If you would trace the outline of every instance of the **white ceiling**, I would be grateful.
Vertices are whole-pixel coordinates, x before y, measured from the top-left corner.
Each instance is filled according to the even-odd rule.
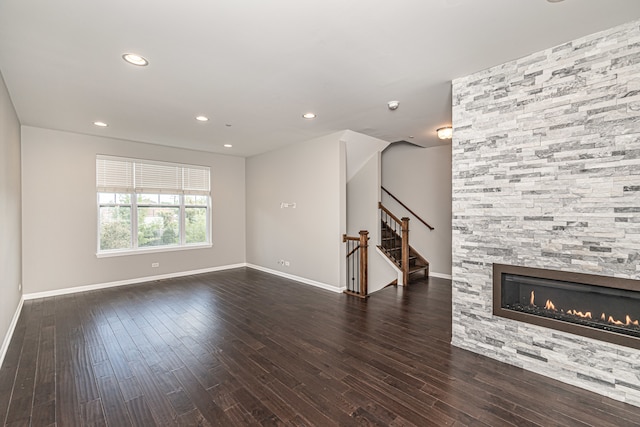
[[[451,80],[588,34],[640,18],[640,0],[567,0],[558,4],[540,0],[163,0],[0,0],[0,66],[21,124],[243,156],[249,156],[347,128],[388,141],[407,140],[426,147],[440,144],[434,129],[451,123]],[[120,58],[126,52],[140,53],[150,61],[148,68],[133,67]],[[401,102],[397,111],[389,111],[385,104],[393,99]],[[311,110],[319,117],[307,121],[300,116]],[[108,122],[109,128],[96,128],[92,123],[97,120]],[[202,124],[193,118],[201,113],[211,119]],[[232,149],[222,148],[225,143],[234,144]]]

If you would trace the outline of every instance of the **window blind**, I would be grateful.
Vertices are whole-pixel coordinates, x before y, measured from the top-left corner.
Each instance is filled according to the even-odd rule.
[[[98,189],[103,192],[130,192],[134,190],[133,177],[133,163],[127,159],[107,158],[96,157],[96,184]]]
[[[118,192],[186,194],[210,195],[210,168],[205,166],[190,165],[99,155],[96,158],[96,187],[98,192]]]

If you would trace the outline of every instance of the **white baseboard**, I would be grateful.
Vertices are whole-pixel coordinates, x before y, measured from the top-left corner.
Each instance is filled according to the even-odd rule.
[[[141,283],[186,276],[207,273],[232,269],[243,267],[247,267],[262,271],[271,274],[300,282],[334,292],[339,293],[344,291],[345,287],[337,287],[320,282],[247,263],[239,263],[237,264],[227,265],[196,270],[186,271],[137,278],[89,285],[66,288],[49,291],[31,293],[23,294],[3,342],[0,351],[0,366],[1,366],[7,351],[25,300],[29,300],[95,290]]]
[[[13,317],[3,341],[2,346],[0,349],[0,368],[1,368],[16,327],[18,320],[20,316],[24,301],[24,297],[21,297]]]
[[[255,265],[251,264],[246,264],[247,267],[271,274],[293,280],[306,284],[310,285],[334,292],[341,293],[347,288],[343,287],[338,287],[320,282],[305,278],[293,275],[279,271]]]
[[[0,351],[0,367],[1,367],[16,326],[24,301],[33,299],[49,297],[102,289],[141,283],[172,278],[206,273],[244,267],[248,267],[278,276],[286,278],[317,287],[334,292],[339,293],[344,291],[345,287],[337,287],[320,282],[270,269],[247,263],[239,263],[230,265],[209,268],[189,271],[185,271],[153,276],[149,276],[118,281],[66,288],[56,290],[23,294],[3,342]]]
[[[122,286],[147,282],[166,279],[206,273],[243,267],[247,267],[246,263],[235,264],[222,266],[189,271],[185,271],[153,276],[149,276],[138,278],[124,280],[97,284],[60,289],[56,290],[24,294],[22,299],[27,300],[48,297],[95,290],[113,287]]]
[[[452,280],[452,275],[448,274],[444,274],[440,273],[430,272],[428,276],[433,277],[445,279]]]

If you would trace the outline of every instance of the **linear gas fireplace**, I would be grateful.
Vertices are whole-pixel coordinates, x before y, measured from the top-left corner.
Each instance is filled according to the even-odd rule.
[[[625,279],[585,274],[498,264],[493,264],[493,314],[499,316],[567,332],[626,346],[640,349],[640,280]]]

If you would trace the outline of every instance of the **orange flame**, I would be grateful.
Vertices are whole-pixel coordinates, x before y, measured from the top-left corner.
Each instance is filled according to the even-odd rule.
[[[534,292],[535,291],[531,291],[530,301],[530,305],[534,306],[535,305],[534,302],[535,297]]]
[[[627,314],[624,322],[619,320],[614,319],[612,316],[609,316],[607,320],[608,322],[618,326],[628,326],[632,325],[636,326],[640,326],[640,321],[638,320],[632,320],[630,316],[628,315]]]
[[[623,322],[615,319],[611,316],[609,316],[607,320],[610,324],[611,323],[615,325],[622,326],[625,324]]]
[[[605,321],[614,325],[621,326],[640,326],[640,320],[632,320],[630,316],[626,315],[625,321],[616,320],[610,315],[606,317],[605,313],[601,313],[600,320]],[[565,313],[572,315],[582,318],[587,319],[593,319],[591,312],[584,312],[572,309],[570,309]],[[554,304],[551,300],[547,299],[544,308],[550,310],[557,311],[557,310]],[[535,296],[534,291],[531,291],[530,300],[530,305],[535,306],[534,299],[535,301]]]
[[[584,313],[580,311],[574,310],[570,310],[566,313],[571,314],[582,318],[591,319],[592,319],[592,313],[590,312],[586,312]]]

